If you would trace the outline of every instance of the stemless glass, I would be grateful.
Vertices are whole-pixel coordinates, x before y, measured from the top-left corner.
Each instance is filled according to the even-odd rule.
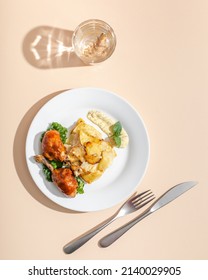
[[[92,64],[101,62],[105,60],[111,56],[115,49],[116,43],[116,37],[114,32],[111,26],[105,22],[101,20],[95,19],[92,19],[85,21],[78,25],[73,34],[72,39],[72,43],[73,49],[76,54],[84,63],[88,64]]]

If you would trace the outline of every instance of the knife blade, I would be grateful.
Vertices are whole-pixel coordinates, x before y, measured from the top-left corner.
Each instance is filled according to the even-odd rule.
[[[99,242],[100,247],[107,247],[113,243],[132,227],[137,223],[149,215],[153,213],[162,207],[166,205],[196,185],[198,182],[194,181],[191,181],[187,182],[181,183],[171,188],[157,199],[154,203],[141,214],[132,220],[116,230],[102,238]]]

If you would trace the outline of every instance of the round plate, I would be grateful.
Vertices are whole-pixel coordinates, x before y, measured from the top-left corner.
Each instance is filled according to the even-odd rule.
[[[85,212],[102,210],[113,206],[128,198],[133,193],[143,177],[147,167],[149,156],[149,142],[147,133],[144,123],[139,115],[131,105],[119,96],[115,94],[102,89],[92,88],[79,88],[66,91],[56,96],[47,102],[38,112],[33,120],[29,129],[26,141],[26,159],[29,171],[34,181],[41,191],[50,199],[54,202],[64,207],[72,210]],[[121,122],[122,126],[127,132],[129,136],[129,146],[123,149],[115,148],[117,155],[112,164],[105,172],[101,178],[91,184],[85,184],[85,194],[79,194],[74,198],[69,198],[63,195],[53,183],[46,180],[42,172],[42,167],[34,161],[33,156],[41,153],[40,137],[43,131],[45,131],[51,122],[58,122],[69,129],[79,118],[83,118],[87,123],[94,126],[99,130],[100,129],[86,118],[88,111],[93,109],[101,111]],[[104,138],[107,135],[103,134]]]

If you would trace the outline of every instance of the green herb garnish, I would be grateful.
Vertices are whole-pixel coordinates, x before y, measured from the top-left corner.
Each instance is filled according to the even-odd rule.
[[[61,168],[63,165],[63,163],[59,161],[55,160],[51,160],[53,161],[50,161],[50,163],[53,167],[54,169]]]
[[[82,194],[84,193],[84,188],[85,182],[78,176],[76,177],[75,177],[77,181],[78,184],[77,193]]]
[[[113,134],[117,136],[120,136],[122,130],[122,126],[120,122],[119,121],[115,123],[112,128]]]
[[[49,171],[48,167],[43,164],[42,166],[43,170],[43,172],[47,181],[52,182],[52,175],[51,177],[52,174],[50,170]]]
[[[119,121],[117,122],[112,126],[112,130],[113,134],[111,137],[112,137],[115,143],[116,147],[118,147],[118,149],[121,145],[121,139],[120,134],[121,136],[122,127],[121,123]]]

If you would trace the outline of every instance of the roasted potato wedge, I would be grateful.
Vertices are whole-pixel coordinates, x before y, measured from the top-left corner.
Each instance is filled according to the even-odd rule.
[[[97,163],[101,160],[101,156],[94,155],[90,155],[86,154],[85,157],[85,159],[88,163],[92,164],[96,164]]]
[[[102,171],[103,173],[112,163],[112,162],[116,155],[114,151],[114,150],[110,151],[103,151],[102,154],[102,158],[99,163],[98,166],[98,170]]]
[[[84,147],[81,145],[76,145],[78,146],[74,146],[70,149],[69,154],[76,157],[76,158],[82,162],[86,161],[85,160],[85,155],[86,153]]]
[[[91,173],[89,172],[90,173],[85,173],[80,175],[84,181],[85,180],[88,184],[89,182],[89,184],[93,182],[102,176],[103,172],[102,172],[98,170],[96,171]]]
[[[76,125],[72,131],[72,133],[79,133],[81,131],[85,132],[88,135],[90,135],[96,138],[102,139],[102,137],[101,133],[92,126],[85,123],[86,122],[82,119],[79,119],[76,124]]]
[[[99,142],[87,142],[85,145],[86,153],[85,157],[86,161],[92,164],[94,164],[100,161],[101,157],[102,150],[101,141],[97,141]]]
[[[85,131],[84,130],[80,130],[79,135],[79,139],[81,144],[84,145],[89,142],[99,142],[100,138],[97,138],[89,134]]]

